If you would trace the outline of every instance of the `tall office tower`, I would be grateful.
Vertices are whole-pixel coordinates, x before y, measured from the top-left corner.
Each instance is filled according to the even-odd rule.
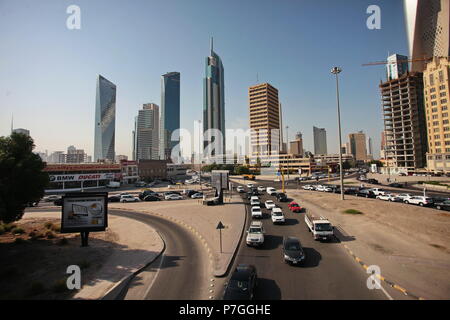
[[[427,149],[425,117],[423,98],[423,84],[422,73],[411,72],[403,75],[396,79],[387,81],[379,84],[382,98],[382,109],[384,121],[385,141],[386,145],[385,156],[394,167],[412,171],[425,165],[425,154]]]
[[[159,148],[160,152],[160,159],[169,159],[173,147],[180,143],[180,138],[178,133],[172,138],[172,134],[175,130],[180,129],[180,72],[169,72],[161,76],[161,97],[160,120],[160,144]]]
[[[251,157],[257,157],[263,155],[269,155],[275,153],[279,153],[280,149],[280,116],[280,106],[278,96],[278,90],[268,83],[264,83],[249,87],[248,91],[249,95],[249,118],[251,133]]]
[[[213,156],[218,155],[223,155],[225,152],[225,110],[224,87],[224,70],[222,62],[220,58],[213,50],[213,39],[211,39],[211,45],[210,56],[206,57],[206,66],[204,82],[204,94],[203,117],[203,131],[205,134],[208,141],[204,141],[204,149],[212,142],[217,143],[217,147],[218,148],[209,153]],[[207,133],[209,129],[214,129],[219,130],[222,134],[222,141],[215,141],[217,137]]]
[[[115,125],[116,103],[116,85],[100,75],[99,74],[97,81],[95,116],[95,132],[94,155],[94,161],[97,162],[98,160],[105,159],[112,161],[114,161],[115,153]]]
[[[450,75],[450,59],[447,57],[440,58],[434,58],[431,62],[427,63],[423,78],[424,80],[424,87],[425,105],[428,134],[428,143],[427,164],[428,170],[450,172],[450,122],[449,113]]]
[[[406,25],[406,29],[410,55],[413,59],[430,58],[437,56],[450,56],[450,25],[449,21],[450,17],[450,0],[404,0],[404,10]],[[422,72],[425,67],[425,61],[416,61],[412,63],[412,71]]]
[[[13,129],[12,132],[17,133],[24,134],[28,136],[30,136],[30,131],[26,129],[20,128],[16,128],[18,129]]]
[[[302,135],[299,131],[295,136],[295,140],[291,141],[290,144],[290,148],[289,153],[295,155],[299,156],[303,156],[303,142]]]
[[[387,74],[387,79],[390,80],[396,79],[400,76],[408,72],[409,68],[408,57],[403,55],[393,54],[388,57],[387,60],[386,70]]]
[[[367,161],[367,155],[366,136],[364,132],[360,131],[358,132],[349,134],[349,140],[350,152],[353,156],[356,161]]]
[[[159,106],[153,103],[143,104],[143,109],[139,110],[135,125],[136,129],[135,134],[135,143],[134,150],[136,151],[135,160],[158,160],[159,158]]]
[[[326,132],[325,128],[318,128],[314,126],[313,127],[314,147],[314,154],[316,155],[323,154],[327,154],[327,145]]]
[[[367,139],[367,154],[373,156],[373,152],[372,139],[373,138],[369,137]]]

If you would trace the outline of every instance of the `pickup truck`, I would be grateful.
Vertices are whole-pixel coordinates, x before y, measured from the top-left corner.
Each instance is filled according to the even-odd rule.
[[[309,230],[312,234],[315,240],[330,240],[334,238],[334,228],[331,224],[329,220],[322,216],[315,216],[312,214],[305,214],[305,222]]]

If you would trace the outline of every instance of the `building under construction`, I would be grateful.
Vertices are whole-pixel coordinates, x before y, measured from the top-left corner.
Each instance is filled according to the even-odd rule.
[[[381,92],[385,134],[385,157],[393,167],[389,169],[394,172],[404,172],[413,171],[418,168],[422,168],[426,165],[427,139],[425,115],[423,96],[423,77],[422,73],[416,72],[407,72],[396,78],[379,84]]]

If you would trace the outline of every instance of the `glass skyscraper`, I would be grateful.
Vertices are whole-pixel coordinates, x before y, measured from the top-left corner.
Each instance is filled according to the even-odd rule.
[[[211,38],[211,48],[210,55],[206,59],[206,66],[204,82],[204,95],[203,118],[203,129],[205,134],[210,129],[219,129],[222,133],[222,142],[218,141],[215,143],[219,143],[216,149],[210,155],[220,155],[225,154],[225,112],[224,89],[224,70],[222,62],[220,58],[213,50],[213,41]],[[204,140],[204,148],[206,148],[210,142]],[[215,139],[211,137],[206,137],[214,143]]]
[[[171,154],[172,148],[179,144],[180,139],[177,133],[173,138],[171,133],[180,128],[180,72],[171,72],[161,76],[161,97],[160,120],[160,139],[159,156],[161,160],[169,159]]]
[[[101,159],[114,161],[115,157],[115,124],[116,102],[116,85],[100,75],[99,74],[97,81],[95,116],[95,132],[94,155],[94,161]]]

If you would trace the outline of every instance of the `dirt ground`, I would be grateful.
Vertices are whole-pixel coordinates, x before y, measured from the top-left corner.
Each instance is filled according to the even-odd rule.
[[[88,240],[92,246],[86,247],[81,247],[81,240],[79,234],[62,234],[58,232],[59,219],[44,219],[33,218],[14,223],[19,227],[23,229],[24,233],[15,235],[10,231],[0,235],[0,254],[2,262],[0,266],[0,300],[15,299],[70,299],[78,290],[67,290],[66,280],[69,275],[66,272],[68,265],[78,265],[81,269],[82,277],[82,285],[90,281],[95,273],[113,252],[115,245],[113,240],[117,236],[110,231],[91,233]],[[49,222],[53,223],[53,228],[45,224]]]

